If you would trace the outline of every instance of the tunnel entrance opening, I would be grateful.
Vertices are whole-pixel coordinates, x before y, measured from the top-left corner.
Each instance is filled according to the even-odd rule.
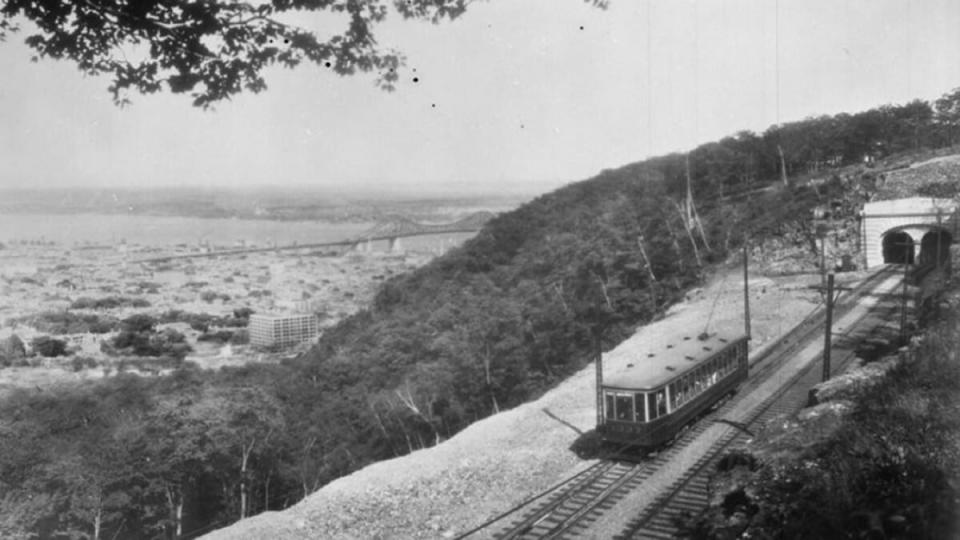
[[[886,233],[883,238],[883,259],[884,263],[906,264],[913,264],[914,260],[914,250],[912,237],[907,233],[900,231]]]
[[[949,251],[952,240],[951,234],[945,230],[936,229],[927,233],[921,238],[919,260],[920,265],[944,265],[949,258]]]

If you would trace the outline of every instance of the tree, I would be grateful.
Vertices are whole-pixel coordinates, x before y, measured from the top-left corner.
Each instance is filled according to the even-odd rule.
[[[16,365],[27,355],[23,341],[15,334],[11,334],[10,337],[0,343],[0,366]]]
[[[113,78],[109,89],[116,103],[127,104],[130,89],[147,95],[166,89],[174,93],[189,93],[195,106],[206,107],[246,90],[258,93],[267,87],[261,71],[275,64],[291,68],[307,61],[343,76],[359,72],[376,73],[378,86],[393,89],[403,58],[399,51],[382,48],[376,40],[372,28],[388,16],[387,0],[274,0],[270,2],[162,0],[83,0],[75,2],[52,2],[44,0],[8,0],[0,10],[0,37],[19,28],[19,21],[25,18],[37,28],[25,41],[41,57],[71,60],[86,75],[108,74]],[[436,23],[460,16],[471,0],[393,0],[394,9],[405,19],[427,20]],[[345,19],[345,29],[326,38],[295,25],[296,14],[303,12],[324,12]],[[586,0],[602,8],[607,0]]]
[[[956,144],[960,138],[960,87],[958,87],[940,97],[935,103],[935,118],[942,131],[946,144]]]
[[[55,357],[63,355],[66,351],[66,344],[64,341],[49,337],[50,336],[40,336],[33,339],[31,343],[33,350],[42,356],[47,357]]]
[[[185,415],[193,422],[206,423],[206,434],[218,455],[216,462],[223,464],[223,490],[226,506],[237,512],[235,516],[241,519],[249,516],[253,507],[251,499],[255,488],[269,490],[269,484],[257,486],[255,478],[258,469],[263,470],[269,466],[271,437],[286,430],[280,404],[263,386],[235,386],[224,384],[214,387],[208,387],[196,402],[190,403]],[[264,498],[269,500],[269,492]]]
[[[126,318],[122,322],[123,330],[128,332],[141,333],[151,332],[154,328],[157,322],[153,317],[145,314],[136,314]]]

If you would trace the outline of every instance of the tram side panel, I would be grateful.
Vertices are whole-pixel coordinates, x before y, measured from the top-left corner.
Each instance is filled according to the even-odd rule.
[[[694,396],[677,407],[673,406],[675,393],[687,393],[689,389],[682,387],[704,367],[710,365],[711,360],[721,356],[725,351],[706,358],[696,368],[658,388],[646,389],[635,389],[603,387],[605,411],[603,424],[598,427],[603,439],[612,442],[643,447],[656,447],[670,442],[681,429],[728,393],[733,391],[748,376],[747,337],[730,346],[732,350],[731,366],[727,373],[701,390]],[[633,394],[633,407],[629,415],[623,412],[629,394]],[[661,391],[664,395],[661,409],[659,398]]]

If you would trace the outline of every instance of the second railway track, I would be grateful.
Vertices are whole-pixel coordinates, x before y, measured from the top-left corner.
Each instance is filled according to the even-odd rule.
[[[685,472],[649,504],[635,512],[612,531],[604,518],[605,514],[635,491],[643,489],[646,481],[678,459],[691,443],[728,415],[740,401],[772,378],[786,361],[818,338],[822,338],[823,310],[818,308],[786,335],[754,356],[751,363],[752,375],[739,391],[739,398],[725,402],[681,434],[672,445],[638,463],[622,463],[615,460],[602,460],[459,537],[511,539],[598,537],[640,538],[671,538],[676,529],[672,519],[681,512],[695,512],[705,507],[707,500],[707,473],[725,450],[744,440],[744,433],[731,428],[713,442],[705,452],[692,463],[685,464]],[[750,414],[738,423],[756,424],[781,413],[794,412],[806,403],[808,389],[819,372],[813,368],[816,362],[810,362],[798,374],[780,384],[780,388],[751,409]],[[896,267],[886,267],[867,277],[837,300],[835,311],[837,321],[897,272]],[[837,356],[835,366],[842,369],[852,358],[852,353]],[[847,348],[851,348],[854,340],[847,339]]]
[[[672,539],[678,531],[677,519],[685,513],[695,515],[706,507],[709,495],[708,490],[709,479],[715,470],[718,460],[729,451],[743,445],[749,437],[743,432],[730,430],[715,442],[705,454],[635,519],[615,538],[624,539]],[[781,415],[795,413],[808,403],[810,388],[821,381],[820,363],[810,362],[791,378],[775,393],[769,396],[751,412],[749,418],[744,424],[748,427],[761,425],[767,421]],[[855,327],[853,334],[849,334],[834,344],[834,367],[842,371],[854,358],[858,345],[879,332],[895,333],[896,329],[889,326],[868,325]],[[898,302],[879,303],[857,320],[857,324],[871,318],[873,322],[890,320],[899,309]]]

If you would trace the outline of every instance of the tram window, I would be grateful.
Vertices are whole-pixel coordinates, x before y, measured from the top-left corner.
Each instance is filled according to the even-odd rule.
[[[647,403],[649,418],[652,421],[658,417],[658,412],[656,400],[656,394],[652,392],[647,394]]]
[[[645,410],[645,393],[639,392],[634,395],[634,400],[636,408],[636,422],[642,423],[646,421]]]
[[[668,386],[669,391],[669,395],[670,409],[672,411],[676,409],[678,405],[678,382],[673,382]]]
[[[667,407],[666,400],[665,389],[661,389],[656,392],[656,399],[658,417],[667,414]]]
[[[622,421],[634,421],[633,410],[633,396],[628,394],[617,394],[615,399],[616,413],[616,419]]]
[[[610,393],[605,393],[605,403],[606,417],[609,419],[614,419],[614,396]]]

